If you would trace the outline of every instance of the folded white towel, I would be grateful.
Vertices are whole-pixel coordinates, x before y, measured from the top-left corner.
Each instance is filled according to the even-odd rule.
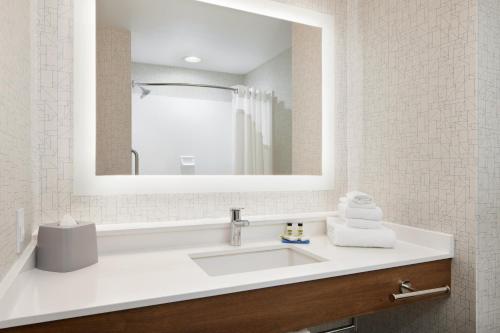
[[[347,205],[349,207],[354,208],[369,209],[373,209],[377,207],[376,203],[375,202],[367,203],[363,203],[361,204],[352,200],[348,200]]]
[[[346,207],[345,208],[345,216],[346,218],[357,219],[380,221],[383,219],[383,214],[382,210],[378,207],[372,208],[355,208],[348,206]]]
[[[374,201],[373,197],[365,193],[357,191],[353,191],[348,193],[347,192],[346,196],[349,200],[349,201],[353,202],[358,205],[368,205],[374,203]]]
[[[339,216],[345,217],[346,207],[347,209],[347,204],[345,203],[339,203],[337,206],[337,212]]]
[[[358,191],[349,191],[351,192],[347,192],[345,196],[346,198],[351,199],[356,196],[359,195],[365,195],[366,193]]]
[[[396,242],[396,235],[394,231],[384,226],[378,229],[359,229],[351,228],[343,224],[341,224],[329,219],[327,223],[328,225],[328,237],[333,244],[338,246],[353,247],[363,247],[386,248],[393,248]]]
[[[346,197],[341,197],[339,200],[340,203],[347,203],[348,200],[350,200]]]
[[[348,218],[347,217],[345,225],[351,228],[370,229],[379,229],[383,227],[382,222],[380,221],[369,220],[361,219],[352,219]]]

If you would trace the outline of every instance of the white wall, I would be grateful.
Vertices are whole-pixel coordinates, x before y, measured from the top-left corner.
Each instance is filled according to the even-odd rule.
[[[134,92],[132,102],[133,107],[132,118],[132,127],[133,147],[140,153],[140,174],[152,175],[157,174],[181,174],[180,161],[180,155],[193,155],[196,159],[195,174],[211,175],[216,174],[232,174],[232,119],[231,102],[205,99],[188,98],[159,95],[150,95],[140,100],[140,94]],[[197,88],[186,88],[192,90]]]
[[[136,88],[133,95],[132,104],[132,140],[133,148],[140,154],[140,174],[146,175],[159,174],[182,174],[180,163],[180,156],[187,155],[196,157],[195,174],[213,175],[232,174],[232,115],[231,111],[232,95],[230,91],[205,88],[187,87],[150,87],[152,93],[145,98],[140,99],[140,91]],[[243,82],[243,77],[239,75],[144,64],[133,64],[133,79],[137,82],[182,82],[229,86],[234,86]]]

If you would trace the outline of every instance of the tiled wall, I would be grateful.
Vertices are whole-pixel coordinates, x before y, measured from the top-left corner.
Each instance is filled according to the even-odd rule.
[[[35,222],[40,223],[54,222],[70,211],[70,207],[72,187],[72,136],[72,70],[73,66],[72,49],[72,0],[37,0],[33,2],[36,7],[36,22],[34,35],[35,57],[34,97],[33,118],[37,120],[32,125],[34,129],[35,146],[38,152],[39,165],[34,170],[37,192],[35,204]]]
[[[456,256],[453,261],[452,274],[453,294],[447,301],[424,303],[363,318],[361,332],[472,332],[475,328],[475,224],[477,185],[476,80],[476,0],[423,0],[419,1],[381,0],[360,1],[350,12],[357,21],[349,26],[357,29],[359,41],[352,44],[360,48],[362,63],[358,64],[363,100],[363,132],[359,180],[360,188],[374,195],[388,220],[420,227],[454,234],[456,238]],[[350,152],[359,148],[353,145]]]
[[[499,223],[500,193],[500,66],[500,2],[496,0],[478,0],[478,134],[479,142],[478,153],[479,157],[478,164],[478,205],[477,250],[477,321],[478,332],[500,332],[500,295],[498,291],[500,287],[500,227]]]
[[[16,258],[16,209],[24,208],[28,235],[31,228],[32,214],[31,142],[30,131],[31,116],[30,111],[30,90],[31,70],[30,59],[31,21],[30,0],[6,0],[1,2],[0,21],[0,151],[0,280]]]
[[[349,0],[345,6],[346,14],[345,12],[346,21],[345,25],[346,33],[345,49],[348,56],[345,63],[346,71],[346,108],[348,111],[345,118],[346,156],[348,190],[358,190],[360,183],[360,169],[362,160],[363,148],[363,96],[362,92],[363,82],[363,55],[361,43],[362,43],[359,13],[359,2],[364,0]]]

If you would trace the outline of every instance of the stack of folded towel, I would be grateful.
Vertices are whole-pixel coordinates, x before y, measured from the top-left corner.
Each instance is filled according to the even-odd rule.
[[[329,218],[327,222],[328,226],[328,234],[334,245],[343,246],[370,247],[379,247],[390,248],[394,247],[396,240],[396,236],[393,230],[383,226],[382,222],[383,216],[383,212],[376,204],[373,198],[369,195],[365,193],[356,191],[347,193],[345,197],[341,198],[338,207],[339,218]]]

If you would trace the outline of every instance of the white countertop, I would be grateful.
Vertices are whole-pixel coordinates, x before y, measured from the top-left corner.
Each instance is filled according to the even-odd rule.
[[[55,273],[32,269],[20,273],[8,291],[0,301],[0,328],[68,318],[204,297],[338,276],[450,258],[453,257],[453,236],[412,228],[398,226],[396,231],[399,239],[394,249],[376,249],[336,247],[331,244],[326,236],[314,236],[309,245],[295,245],[329,261],[299,266],[295,266],[221,276],[209,276],[190,258],[189,254],[214,251],[235,250],[232,246],[222,244],[203,247],[122,253],[100,255],[98,264],[70,273]],[[245,242],[241,248],[265,247],[281,244],[279,241]],[[415,235],[415,243],[407,240]]]

